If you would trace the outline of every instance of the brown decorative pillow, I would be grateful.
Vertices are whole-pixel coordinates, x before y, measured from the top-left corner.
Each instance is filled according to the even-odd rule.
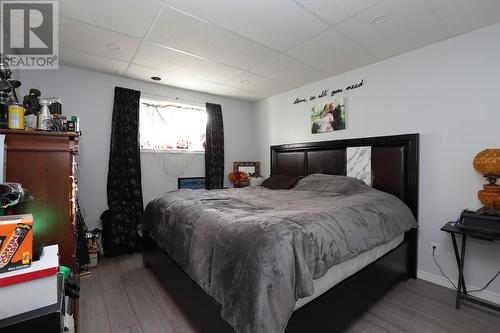
[[[260,185],[269,189],[290,189],[294,187],[298,180],[299,180],[303,177],[294,177],[282,175],[271,175],[270,177],[265,180],[264,181],[264,182]]]

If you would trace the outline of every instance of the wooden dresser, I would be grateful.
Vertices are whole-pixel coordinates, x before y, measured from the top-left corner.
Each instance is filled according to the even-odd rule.
[[[73,272],[77,273],[76,266],[75,250],[76,246],[75,225],[76,192],[77,188],[76,173],[77,166],[76,157],[78,155],[79,137],[77,133],[64,133],[17,130],[0,130],[0,134],[5,134],[6,154],[6,181],[19,183],[32,194],[33,200],[12,207],[14,213],[32,213],[34,218],[34,244],[59,245],[60,263],[71,268]]]

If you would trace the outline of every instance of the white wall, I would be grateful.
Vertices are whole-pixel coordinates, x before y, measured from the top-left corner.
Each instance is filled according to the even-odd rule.
[[[435,241],[441,245],[439,261],[448,275],[456,280],[457,272],[450,237],[438,229],[448,221],[456,219],[461,210],[467,207],[476,209],[481,206],[475,194],[485,181],[472,167],[472,160],[476,153],[487,147],[500,148],[500,42],[500,23],[477,31],[448,40],[378,63],[299,88],[264,100],[257,103],[257,126],[260,130],[260,158],[263,172],[269,172],[269,146],[276,144],[410,133],[420,133],[420,199],[419,268],[421,277],[440,283],[444,281],[439,275],[431,256],[430,243]],[[313,101],[292,105],[295,98],[319,93],[324,89],[341,88],[365,79],[365,86],[339,96],[347,96],[347,130],[330,133],[310,134],[310,111]],[[468,284],[481,287],[500,267],[500,244],[474,240],[469,243],[465,274]],[[499,301],[500,281],[495,281],[488,290],[480,296]]]
[[[106,187],[113,102],[115,86],[119,86],[139,90],[143,93],[172,99],[177,97],[179,101],[192,102],[202,105],[206,102],[222,104],[225,135],[225,175],[231,171],[233,161],[244,160],[254,160],[256,156],[256,148],[249,140],[254,134],[254,124],[253,105],[243,101],[174,88],[161,85],[68,67],[62,67],[58,70],[25,70],[21,72],[22,87],[18,91],[19,96],[25,96],[31,87],[40,89],[43,97],[57,96],[62,98],[64,115],[76,115],[80,117],[80,127],[83,133],[81,140],[79,165],[79,202],[86,212],[86,224],[91,229],[99,225],[99,216],[107,207]],[[158,194],[177,188],[177,178],[166,176],[155,155],[150,153],[141,153],[143,195],[145,203]],[[196,154],[183,176],[189,177],[204,176],[204,154]],[[226,178],[226,186],[230,185]]]

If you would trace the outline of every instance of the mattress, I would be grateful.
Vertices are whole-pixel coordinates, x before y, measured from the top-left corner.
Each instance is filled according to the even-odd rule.
[[[314,293],[310,296],[297,300],[295,304],[295,311],[318,297],[348,277],[354,274],[378,259],[395,248],[404,241],[404,232],[391,240],[387,242],[362,253],[355,257],[333,266],[329,269],[325,275],[317,279],[313,280]]]

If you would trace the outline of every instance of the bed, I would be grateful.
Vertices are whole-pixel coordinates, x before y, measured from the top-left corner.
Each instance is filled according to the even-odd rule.
[[[218,311],[239,332],[281,332],[286,324],[286,332],[305,331],[314,326],[317,331],[340,330],[382,294],[402,279],[416,278],[417,228],[410,222],[417,220],[418,174],[418,134],[405,135],[274,146],[271,147],[271,173],[293,176],[307,176],[292,190],[271,192],[265,189],[233,189],[201,192],[183,191],[171,194],[148,205],[145,215],[147,230],[145,237],[144,261],[171,286],[179,282],[179,287],[174,287],[188,303],[195,305],[203,318],[203,331],[232,331],[231,327],[217,315]],[[372,189],[353,178],[344,177],[349,147],[370,147]],[[324,246],[333,242],[339,247],[332,250]],[[324,184],[327,180],[329,185],[319,191],[316,184]],[[344,247],[343,242],[352,242]]]

